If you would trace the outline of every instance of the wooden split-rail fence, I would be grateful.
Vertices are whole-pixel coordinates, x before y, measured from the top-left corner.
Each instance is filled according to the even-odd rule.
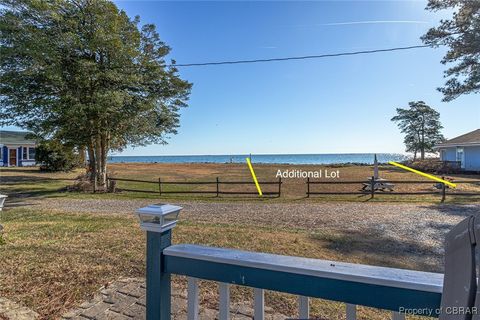
[[[209,194],[218,196],[223,195],[258,195],[258,191],[248,191],[226,190],[222,189],[222,185],[227,186],[240,185],[251,186],[255,186],[254,181],[223,181],[217,176],[215,181],[165,181],[160,178],[156,181],[128,179],[112,177],[108,177],[109,186],[112,183],[116,184],[117,181],[125,182],[144,183],[158,185],[157,191],[140,189],[124,188],[118,188],[118,190],[124,191],[135,192],[156,193],[160,196],[168,194]],[[259,181],[260,186],[276,186],[275,191],[262,191],[262,195],[280,197],[282,190],[282,179],[280,178],[276,181]],[[213,188],[206,190],[178,190],[166,189],[165,186],[170,186],[172,185],[177,186],[182,185],[197,186],[204,185],[213,186]]]

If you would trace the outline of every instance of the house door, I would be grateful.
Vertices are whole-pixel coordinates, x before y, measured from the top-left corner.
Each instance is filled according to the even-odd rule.
[[[17,150],[15,149],[9,149],[9,165],[12,166],[17,166]]]
[[[460,161],[460,167],[463,169],[465,169],[465,157],[464,148],[458,147],[457,146],[456,153],[456,159],[459,163]]]

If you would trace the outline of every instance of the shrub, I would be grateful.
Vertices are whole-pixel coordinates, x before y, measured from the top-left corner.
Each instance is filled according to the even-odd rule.
[[[444,162],[437,159],[427,159],[423,160],[411,161],[405,164],[412,168],[420,171],[438,174],[442,174],[459,173],[459,167],[453,163],[449,162]]]
[[[79,175],[75,180],[73,184],[69,186],[67,186],[67,191],[76,192],[89,192],[93,191],[93,185],[91,181],[90,176],[87,172],[83,174]]]
[[[36,160],[40,165],[40,170],[45,171],[53,172],[54,171],[69,171],[81,165],[81,158],[79,154],[75,151],[73,147],[62,144],[59,140],[49,140],[47,141],[43,141],[37,146],[36,151]]]

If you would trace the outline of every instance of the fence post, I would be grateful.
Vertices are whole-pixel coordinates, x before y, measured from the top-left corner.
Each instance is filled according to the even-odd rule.
[[[158,180],[159,188],[159,195],[162,196],[162,190],[161,183],[161,179],[159,176]]]
[[[311,178],[307,177],[307,198],[310,197],[310,179]]]
[[[371,178],[371,199],[375,198],[374,197],[375,191],[375,178],[373,175]]]
[[[216,180],[216,197],[219,197],[219,178],[217,175]]]
[[[166,259],[164,253],[165,249],[171,246],[172,234],[172,229],[176,227],[178,215],[182,209],[181,207],[165,204],[167,205],[152,205],[136,210],[136,214],[139,219],[141,229],[146,232],[146,300],[146,320],[171,320],[171,274],[166,271]],[[163,219],[166,217],[170,219]]]
[[[278,197],[282,196],[281,195],[281,186],[282,182],[281,177],[279,177],[278,182]]]
[[[446,197],[446,184],[444,183],[442,183],[442,197],[441,202],[443,203],[445,201]],[[442,178],[443,180],[443,177]]]
[[[171,230],[169,230],[159,233],[160,232],[147,231],[146,273],[146,320],[165,320],[170,319],[171,311],[171,278],[170,274],[164,272],[163,257],[163,250],[167,247],[171,245]]]

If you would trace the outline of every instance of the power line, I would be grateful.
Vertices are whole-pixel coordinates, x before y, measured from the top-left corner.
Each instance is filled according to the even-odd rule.
[[[398,47],[390,48],[348,52],[337,53],[317,55],[313,55],[292,57],[272,58],[264,59],[242,60],[211,62],[194,63],[176,64],[168,65],[171,67],[184,67],[201,66],[222,65],[243,64],[252,63],[273,62],[277,61],[300,60],[334,57],[347,56],[367,54],[396,51],[409,50],[430,47],[429,45],[414,45],[416,46]]]

